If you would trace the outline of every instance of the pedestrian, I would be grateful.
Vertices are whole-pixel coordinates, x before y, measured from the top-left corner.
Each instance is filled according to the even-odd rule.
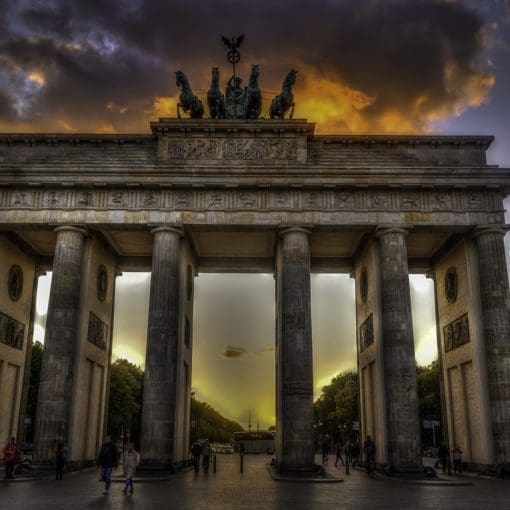
[[[351,449],[350,454],[352,461],[352,466],[354,467],[359,463],[360,451],[361,451],[360,444],[358,439],[356,439],[356,441],[351,445]]]
[[[340,440],[338,440],[335,445],[335,450],[336,456],[335,463],[335,467],[338,467],[338,461],[340,460],[342,464],[342,466],[346,466],[345,465],[342,455],[343,446]]]
[[[462,467],[462,452],[460,448],[456,443],[452,452],[452,456],[454,467],[454,473],[457,473],[457,469],[460,476],[461,475]]]
[[[375,443],[372,439],[370,435],[368,435],[366,440],[364,444],[364,450],[366,462],[367,475],[372,475],[375,470],[375,454],[376,450]]]
[[[448,449],[444,443],[441,443],[441,444],[438,450],[438,458],[439,458],[438,462],[442,467],[443,472],[447,472],[446,471],[450,462],[450,454]]]
[[[328,456],[330,451],[330,440],[328,435],[326,435],[322,445],[322,462],[323,464],[327,464],[328,460]]]
[[[124,475],[126,479],[125,483],[125,487],[122,493],[127,494],[128,490],[132,494],[134,489],[133,484],[133,479],[136,468],[138,466],[140,458],[138,452],[136,452],[134,443],[130,442],[127,451],[124,452],[123,467]]]
[[[4,448],[3,450],[5,466],[5,479],[14,479],[13,473],[15,465],[16,458],[18,453],[18,451],[14,437],[11,438]]]
[[[107,495],[111,484],[111,474],[113,469],[117,467],[118,460],[117,455],[117,451],[116,446],[112,443],[110,435],[107,435],[103,444],[100,451],[98,459],[98,464],[101,469],[101,480],[106,484],[102,495]]]
[[[202,447],[198,441],[197,441],[192,444],[191,449],[192,459],[195,471],[197,474],[199,471],[199,467],[200,457],[202,453]]]
[[[65,462],[64,444],[60,441],[55,449],[56,478],[56,480],[63,480],[63,474]]]
[[[204,472],[208,474],[210,460],[211,458],[212,452],[212,448],[207,438],[204,442],[202,449],[203,464]]]

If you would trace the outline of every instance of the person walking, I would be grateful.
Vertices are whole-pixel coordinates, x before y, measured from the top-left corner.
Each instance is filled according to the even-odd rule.
[[[335,463],[335,467],[338,467],[338,461],[340,460],[342,464],[342,466],[346,466],[345,465],[342,455],[343,446],[340,440],[338,440],[335,445],[335,450],[336,456]]]
[[[210,461],[212,453],[212,449],[208,439],[206,439],[202,448],[203,466],[205,474],[206,473],[208,473]]]
[[[13,473],[15,465],[16,458],[18,453],[18,451],[14,437],[11,438],[4,448],[3,450],[5,466],[5,479],[14,479]]]
[[[117,467],[118,459],[116,446],[112,443],[110,435],[107,435],[99,453],[98,464],[101,469],[101,480],[106,484],[102,495],[107,495],[111,484],[111,474],[113,469]]]
[[[198,441],[197,441],[192,444],[191,449],[192,459],[195,471],[198,474],[199,470],[200,457],[202,453],[202,447]]]
[[[366,440],[364,444],[364,451],[366,460],[366,464],[367,474],[373,476],[375,469],[375,454],[376,450],[375,443],[369,435],[368,435]]]
[[[459,446],[458,447],[457,443],[452,451],[452,456],[454,467],[454,473],[457,473],[457,470],[459,475],[461,475],[462,469],[462,452]]]
[[[449,468],[450,460],[450,453],[448,449],[444,443],[441,443],[441,444],[438,450],[438,462],[442,467],[443,473],[444,473],[448,470],[451,476],[451,472]]]
[[[123,463],[123,467],[124,475],[126,479],[125,483],[125,487],[122,493],[127,494],[128,490],[132,494],[134,489],[133,484],[133,479],[136,468],[138,466],[140,458],[134,447],[134,443],[129,443],[128,449],[124,453]]]
[[[55,449],[56,478],[56,480],[63,480],[63,474],[66,455],[65,457],[64,444],[62,443],[60,441]]]

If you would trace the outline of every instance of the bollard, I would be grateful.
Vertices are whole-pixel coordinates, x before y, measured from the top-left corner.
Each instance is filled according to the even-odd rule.
[[[244,455],[240,454],[240,473],[243,473],[244,471]]]
[[[216,473],[217,461],[216,454],[214,454],[213,459],[213,473]]]
[[[349,475],[349,465],[350,459],[348,455],[346,455],[345,464],[346,471],[346,475]]]

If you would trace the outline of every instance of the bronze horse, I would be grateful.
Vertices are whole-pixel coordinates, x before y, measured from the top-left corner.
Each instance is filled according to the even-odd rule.
[[[245,93],[246,101],[246,119],[255,119],[259,118],[261,112],[262,104],[262,97],[260,89],[258,83],[258,78],[260,73],[258,65],[253,65],[252,68],[249,80],[249,83]]]
[[[287,75],[283,83],[280,94],[274,97],[271,103],[269,114],[271,119],[277,118],[279,119],[283,119],[287,111],[291,109],[289,116],[292,120],[295,105],[294,100],[294,96],[292,91],[292,87],[295,83],[297,71],[292,69]]]
[[[204,114],[204,108],[203,104],[198,97],[193,94],[186,75],[181,71],[176,71],[176,84],[180,91],[179,100],[177,104],[177,117],[181,119],[180,108],[187,114],[189,111],[190,118],[197,119],[202,118]]]
[[[210,117],[216,119],[220,119],[225,118],[225,100],[223,95],[220,90],[219,85],[219,81],[220,73],[218,67],[212,67],[211,78],[211,86],[207,94],[208,108],[209,106]]]

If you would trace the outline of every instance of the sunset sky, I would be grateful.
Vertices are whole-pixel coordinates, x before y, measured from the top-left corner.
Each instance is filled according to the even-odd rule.
[[[317,122],[317,133],[391,133],[493,134],[497,138],[489,152],[490,163],[510,166],[510,4],[509,0],[276,0],[270,1],[221,0],[169,1],[159,0],[0,0],[0,131],[93,132],[148,132],[148,122],[160,116],[175,116],[176,95],[175,70],[185,71],[195,93],[203,98],[210,84],[210,66],[220,66],[222,88],[231,75],[220,36],[245,35],[239,72],[246,84],[251,64],[259,64],[264,113],[289,69],[297,69],[295,117]],[[196,285],[193,390],[228,416],[246,424],[248,412],[265,427],[274,422],[274,283],[271,275],[200,275]],[[312,278],[315,384],[317,392],[338,371],[355,366],[353,281],[345,275],[333,276],[320,275]],[[119,277],[114,353],[142,364],[145,347],[148,274],[132,274]],[[431,282],[419,276],[411,280],[413,298],[417,359],[424,364],[433,358],[435,346]],[[41,337],[48,278],[42,278],[36,339]]]

